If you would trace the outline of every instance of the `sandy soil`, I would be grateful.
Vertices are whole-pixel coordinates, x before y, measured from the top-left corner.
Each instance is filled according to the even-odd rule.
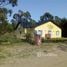
[[[55,54],[51,56],[48,56],[49,53],[45,54],[47,53],[45,53],[40,56],[34,56],[27,58],[9,58],[5,60],[4,59],[4,64],[1,64],[0,67],[67,67],[67,52],[62,51],[57,49],[54,49],[54,51],[50,53]]]
[[[38,46],[24,45],[18,44],[20,45],[12,46],[0,46],[0,49],[4,50],[1,52],[5,54],[6,54],[6,57],[8,53],[10,55],[8,56],[12,55],[12,56],[2,60],[1,59],[0,66],[1,67],[67,67],[67,51],[64,50],[67,50],[66,46],[58,46],[61,48],[57,48],[57,46],[49,46],[51,43],[52,44],[51,42],[49,45],[48,44],[47,42],[46,44],[47,46],[38,47]],[[47,47],[47,51],[49,48],[51,51],[46,52],[45,50]],[[32,54],[32,56],[27,57],[31,52]],[[21,58],[23,57],[22,54],[24,54],[24,56],[27,55],[25,58]],[[59,43],[55,44],[57,43],[54,44],[56,45]],[[35,54],[36,55],[33,54],[34,52]],[[60,42],[59,44],[61,44]],[[18,57],[19,56],[21,57]]]

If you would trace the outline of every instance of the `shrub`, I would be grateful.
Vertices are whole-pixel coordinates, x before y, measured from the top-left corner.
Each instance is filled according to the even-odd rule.
[[[27,41],[31,40],[32,36],[31,33],[26,33],[26,35],[25,36]]]
[[[11,34],[8,34],[0,36],[0,43],[3,44],[1,43],[8,44],[13,43],[17,43],[23,41],[20,39],[15,37],[15,36]]]

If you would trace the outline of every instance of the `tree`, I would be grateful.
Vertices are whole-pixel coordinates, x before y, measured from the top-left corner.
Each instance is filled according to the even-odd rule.
[[[4,23],[0,23],[0,34],[3,34],[7,32],[12,32],[13,28],[12,29],[12,24],[8,23],[8,21],[6,20],[4,21],[2,22]]]
[[[7,27],[9,30],[10,24],[8,22],[7,17],[8,13],[11,17],[12,12],[13,11],[6,8],[3,7],[9,4],[11,4],[13,7],[17,5],[17,1],[19,0],[0,0],[0,33],[4,33],[7,32]]]
[[[58,22],[61,22],[61,18],[57,16],[56,15],[54,20]]]
[[[8,22],[7,17],[8,13],[10,16],[12,12],[11,10],[7,10],[6,8],[0,8],[0,33],[5,33],[6,31],[6,27],[8,23],[6,22]]]
[[[15,19],[13,19],[11,20],[12,24],[13,30],[15,29],[17,23]]]
[[[62,26],[66,24],[67,22],[67,18],[62,18],[61,20],[61,24]]]
[[[6,32],[10,32],[9,33],[13,31],[13,27],[12,24],[8,23],[7,22],[6,28]]]
[[[28,11],[24,12],[20,10],[20,11],[17,12],[19,13],[15,13],[13,17],[14,20],[16,20],[15,23],[17,20],[17,24],[15,28],[16,30],[19,25],[20,23],[22,26],[23,27],[31,27],[35,21],[31,18],[31,15]]]
[[[7,14],[9,13],[11,16],[12,11],[10,10],[5,9],[7,8],[0,8],[0,20],[3,21],[7,19]]]
[[[0,20],[4,20],[7,19],[7,15],[9,12],[11,16],[12,10],[8,10],[7,8],[4,8],[4,4],[5,5],[11,4],[13,7],[17,5],[18,0],[0,0]]]
[[[19,0],[0,0],[0,6],[2,6],[2,7],[6,5],[11,4],[13,7],[17,5],[17,1]]]
[[[33,28],[34,27],[36,26],[36,21],[32,19],[30,19],[30,22]]]
[[[61,18],[57,16],[54,16],[54,17],[53,21],[59,26],[61,27]]]
[[[41,22],[49,20],[53,20],[53,16],[48,12],[44,13],[40,18],[40,20]]]
[[[61,22],[62,28],[62,35],[63,37],[67,37],[67,19],[66,18],[62,18],[61,20],[62,24]]]

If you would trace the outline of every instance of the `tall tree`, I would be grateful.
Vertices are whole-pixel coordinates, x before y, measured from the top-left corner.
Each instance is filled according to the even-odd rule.
[[[0,20],[3,21],[6,19],[7,19],[7,14],[9,13],[11,16],[12,11],[10,10],[5,9],[7,8],[0,8]]]
[[[7,18],[8,12],[11,16],[12,11],[10,10],[5,9],[7,8],[0,8],[0,33],[5,33],[6,32],[6,28],[8,23],[6,22],[8,22]]]
[[[62,18],[61,20],[62,24],[61,22],[62,28],[62,35],[63,37],[67,37],[67,18]]]
[[[54,16],[54,19],[53,19],[55,23],[61,27],[61,18],[57,16]]]
[[[53,20],[53,18],[52,14],[51,14],[48,12],[44,13],[40,18],[40,20],[41,22],[49,20]]]
[[[35,21],[31,18],[31,15],[28,11],[24,12],[20,10],[19,12],[14,14],[13,19],[14,19],[18,22],[15,28],[16,30],[19,25],[20,24],[24,27],[31,27]]]
[[[4,32],[5,30],[6,32],[7,24],[9,26],[7,22],[8,22],[7,17],[8,13],[10,16],[12,12],[13,11],[6,8],[3,7],[9,4],[11,4],[13,7],[17,5],[17,1],[19,0],[0,0],[0,33]]]
[[[13,7],[17,5],[17,1],[19,0],[0,0],[0,6],[2,6],[2,7],[6,5],[11,4]]]

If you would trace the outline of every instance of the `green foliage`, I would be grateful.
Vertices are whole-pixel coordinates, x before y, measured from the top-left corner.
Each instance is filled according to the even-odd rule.
[[[40,22],[41,20],[42,22],[48,20],[53,20],[53,18],[52,14],[51,14],[48,12],[44,13],[40,18]]]
[[[2,34],[6,32],[6,30],[7,22],[5,21],[1,23],[0,26],[0,34]]]
[[[40,22],[48,21],[49,20],[54,21],[57,25],[61,26],[62,22],[61,20],[62,20],[60,17],[56,16],[54,16],[48,12],[44,13],[41,17],[40,15]]]
[[[17,1],[19,0],[0,0],[0,6],[4,6],[10,4],[13,6],[13,7],[17,5]]]
[[[28,42],[32,44],[33,44],[34,36],[33,29],[28,29],[26,34],[25,35],[27,43]]]
[[[61,25],[65,25],[63,24],[67,23],[67,18],[62,18],[61,21]]]
[[[12,24],[8,23],[7,26],[7,32],[12,32],[13,31],[13,27]]]
[[[0,43],[3,44],[7,45],[10,44],[15,43],[22,42],[22,40],[17,38],[12,34],[8,33],[5,34],[1,36],[0,37]]]
[[[32,25],[33,26],[35,26],[36,22],[35,20],[31,19],[30,22]]]
[[[63,37],[67,37],[67,18],[62,18],[61,21],[62,31],[62,35]]]
[[[7,17],[8,12],[11,16],[12,11],[5,8],[0,8],[0,34],[2,34],[6,32],[10,29],[10,30],[11,32],[11,28],[10,27],[12,26],[8,23],[7,18]]]
[[[8,21],[5,21],[1,23],[0,26],[0,34],[2,35],[6,33],[7,32],[12,32],[13,30],[12,24],[8,23]]]
[[[10,17],[12,13],[12,12],[13,11],[3,7],[9,4],[11,4],[13,7],[17,5],[17,1],[19,0],[0,0],[0,34],[2,34],[6,32],[11,32],[13,29],[11,24],[7,23],[7,21],[8,23],[7,18],[8,13]]]
[[[7,14],[10,12],[5,8],[0,8],[0,20],[3,21],[6,19],[7,19]]]
[[[13,20],[12,18],[13,25],[15,28],[16,30],[18,27],[20,23],[23,27],[27,27],[28,25],[29,28],[33,26],[34,26],[36,21],[31,18],[31,16],[30,12],[26,11],[27,12],[24,12],[20,10],[19,10],[17,14],[16,12],[13,16]],[[13,24],[16,23],[18,24]]]
[[[55,23],[56,23],[60,26],[61,26],[61,22],[62,24],[61,19],[61,18],[57,16],[55,16],[54,19]]]
[[[47,43],[45,42],[52,43],[56,43],[63,42],[61,43],[66,42],[67,42],[67,38],[54,38],[50,39],[42,39],[42,42]]]
[[[31,40],[32,36],[31,33],[26,33],[26,35],[25,36],[27,41]]]

